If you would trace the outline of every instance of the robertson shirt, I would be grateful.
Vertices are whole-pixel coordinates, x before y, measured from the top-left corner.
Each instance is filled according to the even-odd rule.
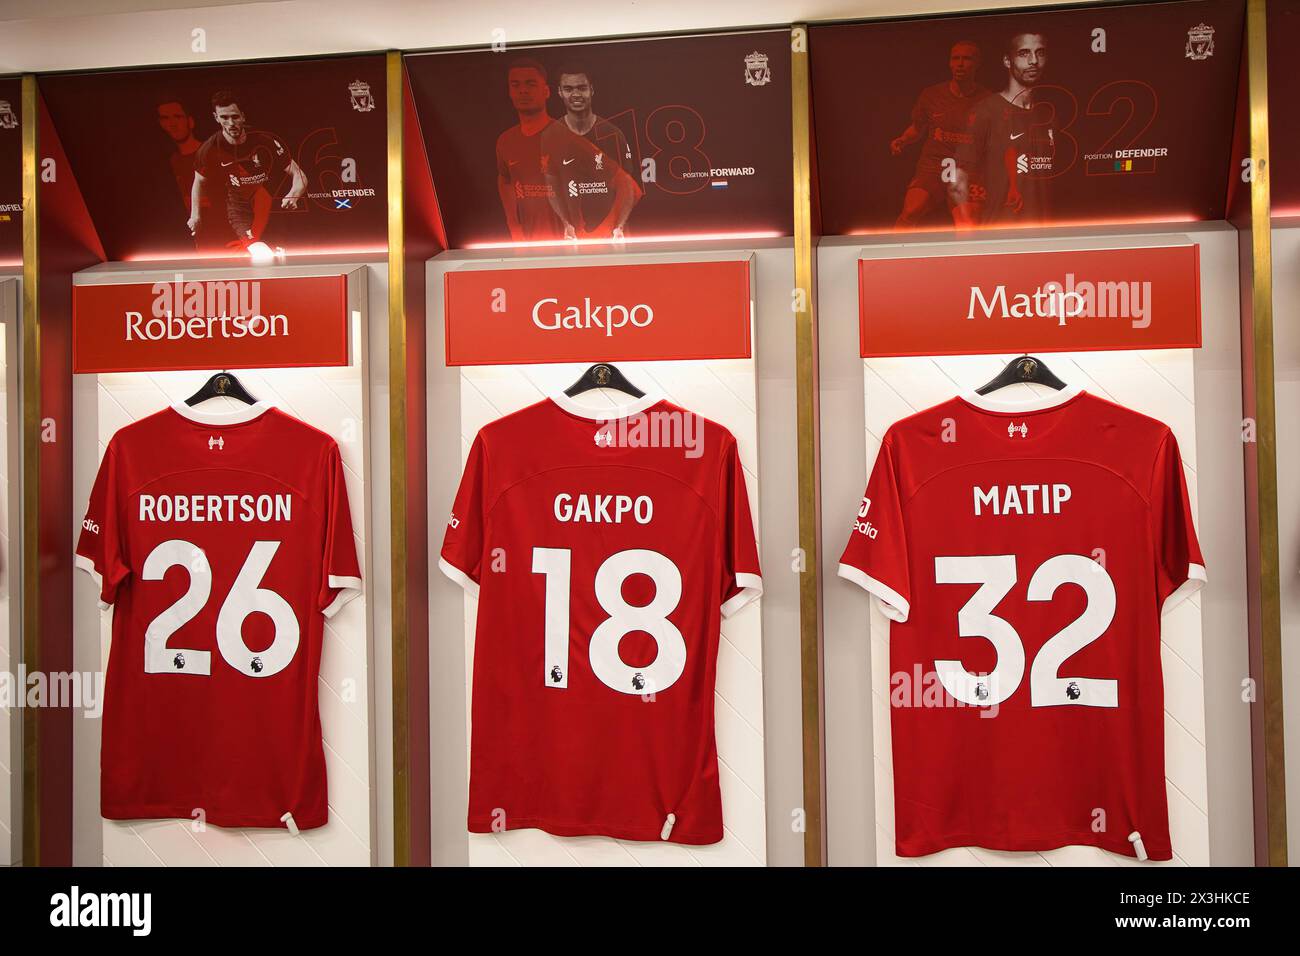
[[[1007,850],[1043,850],[1076,843],[1133,856],[1135,832],[1152,860],[1171,859],[1165,789],[1160,617],[1206,580],[1176,441],[1167,425],[1100,398],[1070,388],[1033,403],[1012,406],[970,392],[892,425],[884,438],[838,573],[873,593],[890,620],[890,689],[897,854],[915,857],[958,845]]]
[[[107,667],[101,750],[101,804],[103,816],[113,819],[191,817],[200,810],[209,824],[234,827],[283,827],[282,814],[291,813],[299,829],[322,826],[327,820],[326,775],[317,697],[324,622],[360,591],[361,582],[339,449],[332,437],[262,403],[229,414],[176,405],[120,429],[110,440],[93,487],[77,549],[77,565],[95,575],[101,608],[113,608],[112,637]]]
[[[761,579],[745,481],[733,437],[724,427],[650,396],[602,417],[562,396],[527,407],[482,428],[473,442],[446,532],[439,567],[479,600],[473,664],[471,757],[468,826],[474,832],[536,827],[559,835],[601,834],[622,839],[707,844],[722,839],[723,826],[714,725],[714,686],[722,616],[734,613],[761,593]]]

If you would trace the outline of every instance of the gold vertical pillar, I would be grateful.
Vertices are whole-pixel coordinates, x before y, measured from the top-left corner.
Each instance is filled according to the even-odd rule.
[[[407,866],[411,862],[410,787],[412,783],[409,744],[409,647],[407,541],[407,352],[405,306],[405,282],[403,126],[405,106],[402,53],[390,50],[386,58],[388,236],[388,373],[390,426],[391,602],[393,759],[394,865]]]
[[[1243,392],[1243,414],[1255,421],[1256,441],[1245,445],[1247,476],[1247,541],[1256,546],[1257,573],[1248,575],[1249,602],[1251,606],[1252,675],[1256,686],[1255,714],[1252,720],[1258,865],[1287,866],[1287,845],[1281,632],[1272,294],[1271,219],[1267,69],[1267,8],[1265,0],[1247,0],[1247,34],[1250,156],[1254,164],[1250,193],[1249,275],[1242,278],[1250,284],[1243,292]]]
[[[792,27],[792,112],[795,294],[794,312],[796,357],[798,509],[799,547],[805,563],[800,578],[800,639],[803,748],[803,796],[805,815],[804,866],[824,866],[826,853],[824,775],[821,608],[819,435],[815,244],[812,211],[812,145],[811,100],[807,26],[802,24]]]
[[[35,75],[22,76],[21,102],[22,118],[23,274],[23,302],[20,322],[21,344],[21,494],[23,503],[21,521],[22,561],[21,574],[22,662],[29,673],[40,669],[39,469],[41,416],[38,240],[39,236],[38,157],[39,97]],[[40,831],[39,724],[34,712],[18,711],[23,726],[23,805],[21,809],[23,825],[23,864],[30,866],[40,866]]]

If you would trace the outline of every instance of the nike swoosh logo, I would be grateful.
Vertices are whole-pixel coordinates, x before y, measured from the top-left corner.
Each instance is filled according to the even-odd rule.
[[[562,165],[566,166],[570,164],[575,161],[573,158],[562,160]]]
[[[1023,133],[1017,134],[1011,134],[1009,138],[1013,141],[1024,136],[1026,134],[1022,132]]]

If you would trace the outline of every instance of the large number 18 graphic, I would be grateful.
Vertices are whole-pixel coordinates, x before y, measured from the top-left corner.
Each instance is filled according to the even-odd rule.
[[[1083,613],[1043,643],[1030,669],[1030,705],[1035,707],[1066,705],[1118,707],[1117,681],[1110,679],[1059,676],[1059,669],[1071,656],[1102,636],[1113,620],[1116,608],[1116,594],[1113,581],[1103,566],[1082,555],[1061,553],[1043,562],[1032,575],[1027,590],[1028,601],[1050,601],[1059,587],[1067,583],[1081,586],[1087,601]],[[997,656],[993,670],[985,676],[971,674],[959,660],[935,660],[936,670],[941,684],[954,699],[976,706],[993,706],[1008,700],[1015,692],[1023,679],[1026,661],[1023,641],[1011,623],[992,612],[1013,588],[1018,578],[1014,554],[935,557],[935,577],[938,584],[976,584],[980,586],[958,612],[958,637],[982,637],[991,643]]]
[[[277,541],[255,541],[220,608],[215,628],[217,645],[223,659],[233,668],[250,677],[269,677],[285,669],[292,661],[299,646],[300,626],[292,607],[280,594],[259,586],[281,543]],[[144,561],[143,580],[161,581],[169,569],[178,565],[188,568],[189,588],[175,603],[155,617],[146,628],[144,663],[146,673],[184,673],[210,676],[211,651],[167,646],[172,635],[199,614],[211,595],[213,572],[205,552],[194,543],[173,538],[157,545]],[[275,625],[274,641],[266,649],[255,652],[246,647],[242,634],[243,621],[253,612],[265,613]]]
[[[617,692],[633,695],[646,695],[667,689],[680,678],[685,669],[687,654],[683,634],[667,617],[678,605],[682,591],[682,580],[679,568],[665,555],[646,549],[630,549],[613,554],[602,563],[595,574],[595,595],[607,617],[596,628],[589,641],[589,662],[598,680]],[[544,683],[547,687],[568,689],[571,577],[571,551],[567,549],[534,547],[532,572],[545,575]],[[626,665],[618,654],[621,639],[633,630],[648,633],[656,642],[656,657],[649,665],[637,668]],[[644,606],[629,605],[622,596],[623,583],[633,574],[644,574],[652,579],[655,590],[653,599]]]

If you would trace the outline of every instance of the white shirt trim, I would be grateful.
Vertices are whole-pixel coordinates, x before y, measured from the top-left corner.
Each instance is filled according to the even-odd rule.
[[[1193,563],[1188,566],[1187,577],[1181,585],[1167,597],[1163,604],[1161,611],[1162,615],[1167,614],[1173,609],[1202,587],[1207,581],[1206,569],[1202,565]]]
[[[195,423],[214,426],[232,425],[248,422],[257,418],[272,407],[267,401],[259,401],[251,405],[224,412],[204,411],[187,405],[183,402],[177,401],[171,406],[179,415]]]
[[[326,618],[332,618],[346,604],[361,594],[361,579],[357,577],[328,575],[328,587],[340,589],[332,603],[321,611]]]
[[[724,617],[730,617],[759,597],[763,589],[761,576],[755,574],[740,572],[735,575],[736,584],[742,589],[721,605],[721,612]]]
[[[978,409],[994,412],[1015,414],[1050,409],[1064,404],[1083,392],[1081,385],[1073,384],[1048,394],[1025,401],[999,400],[978,393],[973,390],[967,390],[960,393],[959,398]]]
[[[438,561],[438,567],[447,577],[465,589],[467,593],[476,598],[479,594],[479,584],[472,579],[467,573],[449,562],[444,558],[440,557]]]
[[[103,588],[102,576],[91,559],[81,554],[75,554],[74,559],[76,567],[88,573],[92,578],[96,587],[97,606],[102,610],[109,609],[112,605],[102,600]]]
[[[641,398],[622,405],[608,406],[602,408],[581,404],[562,392],[550,397],[551,401],[565,411],[580,417],[599,422],[616,420],[643,412],[663,400],[663,396],[652,388]]]
[[[893,589],[862,571],[858,568],[841,562],[838,567],[838,575],[856,584],[876,597],[881,612],[888,618],[901,623],[906,621],[910,612],[910,603]]]

